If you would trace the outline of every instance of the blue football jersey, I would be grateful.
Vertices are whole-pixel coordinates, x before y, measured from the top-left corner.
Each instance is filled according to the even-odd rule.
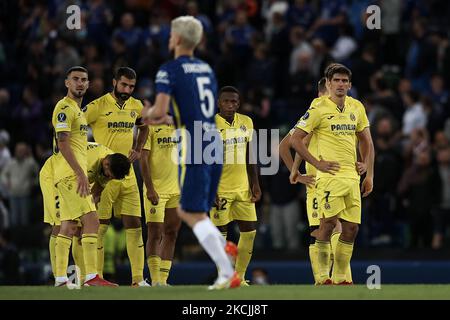
[[[164,93],[171,96],[171,112],[174,116],[178,127],[183,126],[190,131],[194,128],[194,121],[201,121],[206,130],[211,127],[215,128],[215,122],[214,117],[216,113],[217,89],[217,81],[213,70],[208,64],[201,60],[194,57],[185,56],[181,56],[176,59],[166,63],[161,66],[157,74],[155,82],[156,90],[156,94],[160,93]]]

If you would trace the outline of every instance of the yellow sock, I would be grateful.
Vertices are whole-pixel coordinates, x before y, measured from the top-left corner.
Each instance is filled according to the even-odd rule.
[[[104,260],[104,237],[108,229],[109,225],[107,224],[100,224],[99,227],[98,231],[97,250],[97,272],[101,278],[103,278]]]
[[[315,245],[317,249],[318,253],[317,254],[318,260],[319,282],[319,283],[323,283],[326,280],[330,278],[329,275],[330,255],[331,249],[330,242],[328,241],[324,241],[316,240],[316,244]]]
[[[52,270],[53,276],[56,277],[55,256],[56,256],[55,251],[56,242],[57,236],[53,235],[51,235],[49,241],[49,251],[50,259]]]
[[[134,228],[132,229],[126,229],[126,239],[127,251],[131,267],[132,277],[132,283],[138,283],[144,280],[143,278],[144,260],[144,246],[142,236],[142,228]]]
[[[252,256],[254,240],[256,235],[256,230],[248,232],[240,232],[240,238],[238,244],[238,253],[235,268],[241,280],[244,280],[246,271]]]
[[[147,258],[147,263],[149,270],[152,283],[152,285],[154,285],[159,282],[160,282],[160,270],[161,260],[160,256],[152,255]]]
[[[339,283],[346,280],[346,276],[347,272],[350,262],[353,250],[353,243],[347,242],[340,239],[339,240],[336,246],[336,250],[334,262],[333,273],[333,279],[334,283]]]
[[[172,261],[170,260],[161,260],[160,263],[159,282],[164,285],[168,284],[167,283],[167,279],[168,279],[172,263]]]
[[[315,244],[310,244],[309,249],[309,253],[311,265],[315,283],[318,283],[319,281],[319,269],[318,262],[318,252],[317,248]]]
[[[330,268],[329,273],[332,274],[332,270],[334,262],[334,257],[337,243],[341,234],[341,232],[333,232],[330,239],[331,246],[330,263]]]
[[[69,256],[70,247],[72,242],[72,238],[59,234],[58,235],[55,244],[55,278],[67,278],[67,271]]]
[[[341,234],[341,232],[334,232],[331,237],[332,256],[330,260],[331,260],[331,265],[330,269],[333,269],[332,268],[333,262],[337,244],[340,236]],[[348,282],[353,282],[352,279],[352,275],[351,268],[350,264],[349,264],[346,271],[346,279],[344,279]],[[333,281],[335,280],[333,279],[332,279]],[[331,270],[330,271],[331,274]]]
[[[83,255],[85,264],[85,272],[86,276],[94,275],[97,274],[97,255],[98,235],[96,234],[83,234],[81,239]]]
[[[76,236],[74,236],[72,240],[72,255],[75,263],[80,269],[80,277],[81,283],[83,283],[85,278],[86,273],[85,272],[85,266],[83,252],[82,246],[80,243],[80,238]]]

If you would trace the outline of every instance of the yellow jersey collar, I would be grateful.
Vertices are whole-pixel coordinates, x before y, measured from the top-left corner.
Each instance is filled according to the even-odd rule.
[[[218,116],[223,119],[224,122],[231,127],[233,127],[236,121],[237,115],[237,113],[235,113],[233,119],[232,123],[229,123],[225,118],[220,115],[220,114],[219,112]]]
[[[79,107],[77,102],[68,96],[65,96],[64,98],[66,102],[70,105],[79,109],[81,108]]]
[[[333,100],[331,100],[331,96],[328,95],[326,98],[329,102],[335,109],[337,111],[340,113],[344,113],[346,110],[348,103],[347,95],[344,99],[344,106],[342,110],[341,110]]]
[[[119,109],[124,110],[126,107],[128,100],[131,99],[131,95],[130,98],[126,101],[124,102],[122,106],[120,105],[114,97],[111,92],[110,92],[106,94],[108,102],[117,106]]]

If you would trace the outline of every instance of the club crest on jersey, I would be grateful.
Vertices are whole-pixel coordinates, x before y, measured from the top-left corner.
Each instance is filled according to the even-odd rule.
[[[326,202],[324,206],[326,210],[330,210],[331,206],[328,202],[327,203]]]
[[[57,116],[57,121],[60,122],[65,122],[67,118],[66,114],[64,113],[59,113]]]
[[[241,131],[246,132],[247,129],[245,125],[241,125],[240,127]]]
[[[136,113],[135,111],[131,111],[130,114],[131,117],[134,118],[135,118],[137,114]]]
[[[350,119],[353,121],[357,120],[356,119],[355,115],[352,113],[350,113]]]
[[[156,209],[155,208],[151,208],[150,211],[151,214],[155,214],[156,213]]]
[[[309,117],[309,112],[307,112],[303,115],[302,119],[304,120],[307,120]]]

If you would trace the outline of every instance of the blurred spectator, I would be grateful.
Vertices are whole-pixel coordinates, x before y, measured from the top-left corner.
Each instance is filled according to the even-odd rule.
[[[56,39],[56,53],[54,59],[54,66],[52,71],[54,79],[53,87],[57,89],[65,88],[64,84],[64,80],[66,77],[66,73],[69,68],[73,66],[80,65],[81,59],[79,54],[75,47],[71,45],[67,39],[61,38]]]
[[[141,29],[135,26],[135,19],[132,13],[127,12],[127,13],[122,14],[121,19],[121,26],[115,29],[112,36],[115,38],[120,38],[124,39],[127,49],[131,51],[134,58],[137,53],[140,38],[141,38]]]
[[[323,76],[325,68],[331,63],[333,62],[333,60],[329,53],[329,49],[328,48],[323,40],[319,38],[316,38],[311,41],[314,52],[313,54],[312,67],[312,71],[314,78],[319,79]]]
[[[42,117],[43,113],[43,104],[41,100],[38,96],[35,88],[31,86],[26,86],[23,91],[21,101],[11,112],[12,117],[18,124],[14,137],[16,142],[19,140],[27,141],[33,144],[43,138],[43,121]]]
[[[12,227],[19,226],[23,226],[28,224],[32,198],[31,189],[38,184],[38,178],[39,168],[32,156],[30,148],[26,143],[19,143],[16,145],[14,157],[4,168],[1,174],[1,182],[8,195],[10,207],[10,223]]]
[[[350,58],[354,52],[358,49],[358,45],[353,36],[353,31],[351,26],[347,24],[343,24],[339,29],[339,36],[333,47],[330,52],[330,54],[336,62],[341,63],[348,66],[350,62]]]
[[[0,130],[0,174],[8,162],[11,160],[11,155],[8,146],[10,138],[9,134],[8,132],[4,130]]]
[[[299,62],[298,56],[301,54],[308,53],[312,56],[313,52],[312,46],[309,43],[305,38],[305,31],[302,27],[296,26],[291,28],[290,35],[290,41],[293,48],[290,55],[290,60],[289,73],[292,74],[296,72],[299,68],[298,64]]]
[[[287,19],[290,26],[299,26],[305,29],[309,29],[313,23],[316,17],[316,14],[311,6],[307,2],[306,0],[294,0],[289,7],[286,13]]]
[[[450,107],[450,95],[449,91],[446,87],[444,82],[444,78],[439,74],[433,74],[431,78],[430,84],[431,86],[430,90],[429,95],[433,103],[435,111],[440,117],[444,117],[450,115],[449,109]]]
[[[424,148],[417,151],[414,155],[412,164],[404,173],[398,185],[398,192],[404,202],[402,202],[410,229],[410,242],[409,246],[413,248],[428,248],[431,246],[432,234],[432,210],[440,203],[441,193],[441,180],[436,166],[433,162],[430,148]]]
[[[401,122],[404,112],[403,104],[399,97],[395,93],[388,85],[383,73],[377,72],[370,78],[371,86],[373,93],[371,97],[373,104],[377,105],[393,115],[396,121]],[[355,75],[359,80],[360,78],[356,73]]]
[[[400,55],[402,51],[401,45],[401,20],[402,0],[384,0],[380,2],[381,13],[381,21],[383,37],[382,45],[383,59],[385,64],[397,64],[400,59]]]
[[[3,231],[0,231],[0,285],[17,285],[21,283],[20,270],[20,260],[19,253],[16,247],[12,241],[11,243],[11,231],[7,230]]]
[[[420,94],[414,91],[406,93],[402,95],[403,102],[406,108],[406,110],[403,115],[402,131],[404,136],[409,136],[414,129],[419,128],[426,128],[427,118],[422,104],[420,101]]]
[[[433,48],[427,36],[425,27],[425,23],[422,19],[413,20],[412,29],[413,38],[408,49],[406,57],[405,75],[412,80],[412,85],[414,90],[426,90],[429,88],[428,81],[434,68],[435,59],[433,57]]]
[[[88,39],[98,44],[98,46],[105,49],[108,45],[110,37],[110,29],[113,19],[111,10],[104,0],[93,0],[86,3],[86,7],[84,8],[87,14],[87,25]]]
[[[275,175],[268,176],[267,191],[270,197],[270,227],[272,239],[272,245],[274,249],[287,249],[293,251],[300,249],[300,232],[299,230],[301,213],[299,203],[299,186],[290,184],[289,179],[290,171],[282,164]]]
[[[320,0],[320,13],[319,15],[308,32],[310,37],[315,37],[319,38],[324,41],[325,45],[329,47],[333,46],[336,41],[338,37],[339,26],[345,22],[347,8],[344,0]]]
[[[394,240],[394,225],[396,218],[396,211],[398,206],[396,196],[396,186],[400,178],[403,169],[402,162],[402,156],[400,146],[400,133],[397,129],[393,117],[386,113],[371,125],[374,127],[373,138],[376,156],[375,161],[374,170],[376,174],[374,178],[374,188],[372,194],[366,199],[365,203],[367,214],[369,239],[372,245],[380,244],[382,238],[387,245]]]
[[[442,131],[437,131],[434,141],[434,148],[438,165],[439,174],[442,182],[441,195],[441,202],[434,208],[432,213],[433,217],[433,233],[432,249],[439,249],[443,246],[447,228],[450,224],[450,142]]]
[[[268,57],[268,49],[266,43],[259,43],[256,47],[254,53],[254,58],[250,63],[247,68],[245,81],[245,85],[250,86],[254,88],[262,91],[269,96],[273,95],[272,94],[273,76],[274,69],[273,60]]]
[[[248,23],[246,12],[243,10],[238,10],[235,16],[234,24],[227,29],[226,34],[226,41],[230,44],[232,52],[236,55],[236,60],[238,64],[242,65],[246,65],[251,55],[251,39],[252,35],[255,31],[253,27]]]
[[[199,10],[197,2],[194,0],[192,0],[187,2],[186,7],[186,14],[194,17],[198,19],[202,24],[204,30],[207,35],[211,34],[213,30],[212,24],[209,18],[205,15],[200,13]]]
[[[15,127],[13,121],[12,123],[11,111],[12,107],[10,103],[10,94],[8,90],[4,88],[0,88],[0,129],[2,129],[8,132],[12,132],[12,130]]]

